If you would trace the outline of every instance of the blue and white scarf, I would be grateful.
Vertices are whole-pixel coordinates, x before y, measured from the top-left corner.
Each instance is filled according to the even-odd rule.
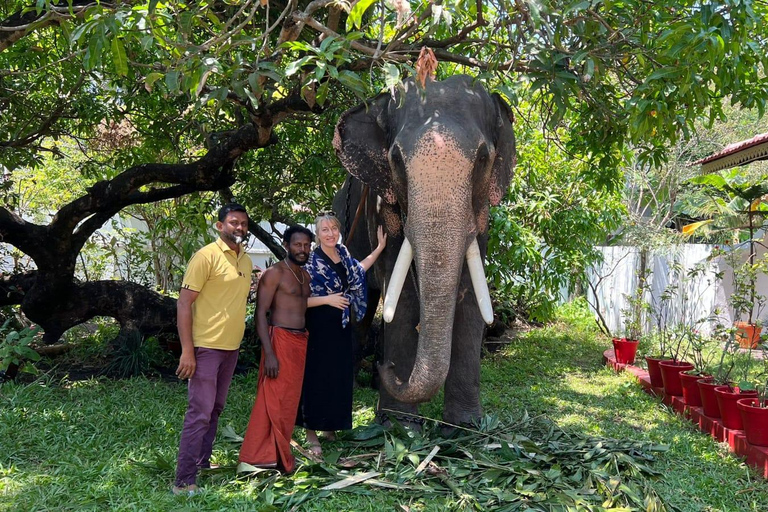
[[[310,258],[305,267],[311,277],[310,286],[312,296],[325,296],[342,292],[349,301],[351,306],[344,309],[342,315],[342,326],[346,327],[350,320],[350,307],[354,310],[356,320],[360,321],[366,313],[367,305],[367,290],[365,272],[359,261],[352,257],[345,246],[337,243],[336,248],[340,256],[342,264],[346,270],[348,286],[345,290],[341,278],[331,266],[330,261],[320,248],[312,251]]]

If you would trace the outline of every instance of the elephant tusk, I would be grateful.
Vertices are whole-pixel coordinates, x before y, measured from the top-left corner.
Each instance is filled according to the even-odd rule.
[[[477,302],[482,316],[486,324],[491,325],[493,322],[493,313],[489,291],[478,244],[475,238],[470,245],[466,253],[466,259]]]
[[[388,284],[385,296],[383,310],[383,317],[385,322],[390,323],[394,317],[395,312],[399,298],[413,258],[413,250],[411,245],[407,238],[405,238],[402,245]]]

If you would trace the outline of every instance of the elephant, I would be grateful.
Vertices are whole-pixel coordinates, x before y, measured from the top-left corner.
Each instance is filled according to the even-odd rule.
[[[384,294],[384,326],[380,338],[379,390],[378,416],[390,410],[405,417],[418,415],[418,404],[430,400],[444,385],[443,422],[465,426],[481,416],[480,391],[480,362],[484,323],[491,323],[493,318],[483,264],[487,247],[490,205],[497,205],[506,193],[516,161],[512,110],[498,94],[490,94],[469,76],[455,75],[441,81],[429,81],[422,87],[409,78],[395,94],[383,93],[343,113],[336,126],[333,144],[341,163],[350,174],[333,203],[347,232],[363,195],[367,191],[358,226],[347,247],[359,258],[369,253],[376,242],[375,228],[382,224],[388,236],[387,246],[369,274],[370,297],[375,301]],[[367,322],[371,321],[373,307],[369,307]]]

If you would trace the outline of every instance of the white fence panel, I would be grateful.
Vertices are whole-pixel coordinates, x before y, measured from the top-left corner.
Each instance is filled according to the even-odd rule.
[[[665,307],[662,324],[669,326],[679,324],[695,326],[705,334],[710,333],[717,322],[729,322],[731,318],[726,299],[728,290],[715,275],[725,264],[720,258],[709,260],[713,245],[686,244],[671,252],[648,252],[646,261],[647,283],[648,287],[643,300],[655,306],[656,312]],[[637,291],[638,275],[642,263],[640,250],[633,247],[618,246],[597,248],[603,253],[603,264],[596,266],[587,276],[595,292],[588,290],[590,302],[599,304],[603,318],[612,334],[619,337],[625,334],[625,320],[622,310],[630,309],[629,297]],[[648,332],[656,326],[658,316],[643,317],[643,332]],[[667,290],[674,290],[668,301],[662,300],[662,294]],[[702,270],[694,276],[689,276],[689,272],[699,266]]]

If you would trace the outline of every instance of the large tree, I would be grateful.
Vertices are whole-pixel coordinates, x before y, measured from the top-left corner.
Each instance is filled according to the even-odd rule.
[[[124,208],[201,191],[221,191],[225,196],[246,179],[251,197],[277,198],[281,193],[267,175],[252,171],[255,161],[280,161],[277,155],[317,134],[329,134],[333,113],[366,96],[397,87],[403,75],[412,73],[416,57],[427,46],[440,62],[438,76],[466,71],[505,95],[514,106],[521,97],[535,105],[553,133],[568,130],[567,151],[587,163],[586,177],[609,187],[618,184],[618,164],[626,144],[641,148],[645,162],[662,163],[665,145],[687,135],[698,117],[719,118],[725,96],[741,106],[763,110],[768,90],[765,79],[765,4],[754,1],[691,2],[684,0],[647,1],[409,0],[278,0],[141,1],[29,0],[4,2],[0,8],[0,160],[4,169],[4,205],[0,210],[0,238],[33,258],[37,271],[3,277],[0,305],[19,304],[27,316],[44,327],[47,341],[53,342],[67,329],[96,315],[114,316],[127,331],[157,332],[174,326],[174,301],[132,282],[75,280],[76,257],[94,231]],[[60,208],[46,225],[18,216],[9,184],[16,169],[40,164],[46,154],[65,156],[65,145],[87,155],[82,171],[92,182],[86,193]],[[272,203],[260,212],[272,220],[292,220],[284,204]],[[298,172],[314,155],[305,155],[287,163]],[[310,202],[315,192],[304,190]],[[269,242],[268,233],[255,232]],[[314,165],[318,173],[328,166]]]

